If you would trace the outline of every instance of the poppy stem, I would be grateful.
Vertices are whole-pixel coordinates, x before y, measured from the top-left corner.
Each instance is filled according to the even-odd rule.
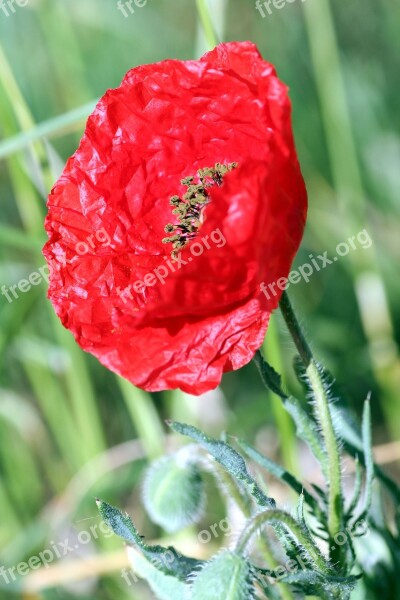
[[[280,307],[283,317],[304,365],[307,368],[310,363],[313,359],[313,354],[295,314],[287,293],[283,292],[280,302]]]
[[[340,557],[336,555],[341,549],[335,542],[335,536],[341,531],[343,523],[343,502],[341,478],[340,444],[334,428],[328,393],[319,364],[314,357],[295,314],[288,296],[284,291],[280,301],[280,309],[304,365],[307,377],[312,390],[315,401],[316,416],[321,427],[322,434],[325,442],[328,461],[329,482],[328,529],[332,551],[332,560],[337,561]]]
[[[297,521],[287,512],[279,509],[269,509],[255,515],[251,520],[250,524],[241,534],[236,544],[235,551],[240,555],[245,554],[247,548],[252,538],[259,533],[262,528],[268,524],[283,524],[296,537],[298,542],[307,552],[313,562],[320,573],[326,573],[328,569],[327,563],[318,547],[304,531]]]
[[[285,465],[294,475],[299,474],[299,470],[297,446],[297,441],[295,433],[295,428],[292,419],[283,405],[281,397],[277,393],[272,393],[272,410],[276,426],[280,432],[282,459]],[[267,361],[275,366],[278,372],[282,372],[283,364],[277,319],[277,315],[272,314],[268,327],[268,330],[262,348]]]

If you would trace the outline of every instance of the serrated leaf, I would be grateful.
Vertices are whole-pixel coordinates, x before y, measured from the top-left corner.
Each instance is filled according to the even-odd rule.
[[[284,402],[284,406],[295,422],[297,435],[306,443],[320,465],[325,476],[328,480],[328,460],[323,441],[317,429],[314,421],[301,406],[299,401],[295,397],[290,397]]]
[[[187,579],[192,572],[202,566],[203,562],[183,555],[177,552],[172,546],[166,547],[158,545],[149,545],[144,542],[142,536],[140,536],[131,519],[127,513],[123,514],[120,510],[98,499],[97,503],[100,515],[114,533],[126,541],[126,543],[139,549],[145,558],[160,571],[167,575],[171,575],[183,581]]]
[[[285,393],[282,388],[282,381],[281,377],[275,370],[264,358],[259,349],[254,356],[253,359],[259,371],[264,384],[269,389],[274,393],[283,399],[285,399],[289,396]]]
[[[143,487],[143,498],[146,509],[153,521],[169,532],[174,532],[198,521],[202,514],[204,503],[204,486],[200,471],[194,464],[186,464],[180,458],[180,453],[169,456],[163,457],[152,464],[147,471]]]
[[[308,527],[305,520],[304,509],[304,501],[305,497],[303,492],[299,497],[299,499],[296,508],[296,512],[297,520],[301,525],[303,528],[308,530]]]
[[[187,436],[196,441],[220,464],[222,465],[229,474],[244,485],[260,507],[274,508],[276,504],[274,500],[266,496],[259,487],[256,482],[249,474],[243,457],[233,448],[225,442],[209,437],[195,427],[177,422],[168,422],[168,425],[177,433]]]
[[[346,523],[354,516],[354,513],[359,503],[361,497],[362,487],[362,473],[360,463],[358,457],[355,460],[355,476],[354,491],[353,496],[346,515]]]
[[[324,506],[327,507],[328,503],[328,500],[326,491],[321,489],[317,484],[311,483],[311,486],[316,493],[319,498]]]
[[[189,600],[190,596],[190,586],[173,576],[167,575],[158,569],[141,554],[136,550],[129,546],[127,550],[130,562],[135,573],[140,577],[146,580],[154,593],[159,600]]]
[[[322,468],[324,474],[327,478],[328,472],[328,468],[327,455],[324,448],[324,442],[315,427],[315,421],[301,406],[299,401],[295,398],[285,393],[282,388],[282,382],[281,377],[270,364],[265,361],[260,351],[258,351],[253,358],[261,375],[263,381],[266,387],[282,398],[284,407],[291,416],[295,423],[298,436],[307,444]],[[297,366],[301,365],[301,374],[298,373],[302,382],[304,382],[304,366],[298,361]]]
[[[293,359],[293,367],[296,377],[301,385],[303,387],[307,388],[307,383],[306,368],[304,363],[302,359],[299,355],[296,354]]]
[[[250,563],[244,558],[228,550],[223,550],[210,561],[206,564],[193,580],[191,600],[251,600],[255,599],[255,591],[252,581],[253,575]]]
[[[372,492],[372,488],[374,480],[374,464],[372,446],[371,420],[370,403],[369,396],[364,404],[362,423],[362,430],[363,450],[364,454],[366,475],[365,486],[365,497],[364,508],[361,516],[367,517],[371,506]]]

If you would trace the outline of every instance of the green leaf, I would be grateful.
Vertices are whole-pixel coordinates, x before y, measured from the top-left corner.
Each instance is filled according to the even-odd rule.
[[[358,457],[356,457],[355,462],[355,476],[354,491],[353,496],[346,515],[346,523],[354,516],[354,513],[359,503],[361,497],[362,487],[362,472],[360,463]]]
[[[259,487],[256,482],[249,474],[243,457],[227,443],[207,436],[195,427],[177,422],[167,422],[171,429],[177,433],[187,436],[196,441],[220,464],[221,464],[228,473],[244,485],[260,507],[265,507],[274,508],[276,504],[274,500],[266,496]]]
[[[147,471],[143,488],[143,498],[146,509],[153,521],[169,532],[174,532],[198,521],[202,514],[205,502],[204,485],[200,472],[194,463],[187,464],[182,451],[170,456],[164,457],[154,462]]]
[[[304,529],[308,530],[308,527],[305,520],[304,509],[304,493],[302,493],[299,497],[298,503],[296,507],[296,510],[297,520],[303,528]]]
[[[145,543],[133,524],[131,519],[128,514],[124,514],[116,508],[101,500],[97,500],[98,509],[102,518],[116,535],[124,539],[128,544],[137,548],[148,561],[160,571],[167,575],[171,575],[183,581],[187,579],[191,574],[203,564],[202,561],[183,556],[175,550],[172,546],[166,547],[158,545],[149,546]]]
[[[328,470],[328,459],[323,440],[322,439],[318,431],[314,420],[302,407],[299,401],[295,397],[290,397],[283,403],[286,409],[292,417],[295,423],[297,434],[308,446],[320,465],[325,476],[327,478]]]
[[[253,359],[260,373],[262,379],[265,386],[273,392],[284,400],[288,398],[288,396],[282,389],[282,382],[281,377],[275,370],[264,358],[259,349],[254,356]]]
[[[370,398],[368,397],[364,404],[362,423],[362,433],[363,447],[365,462],[366,477],[365,486],[365,498],[364,509],[362,513],[362,517],[367,517],[371,506],[372,494],[372,488],[374,480],[374,464],[372,446],[371,421],[370,402]]]
[[[193,580],[191,600],[251,600],[256,598],[252,580],[254,576],[252,570],[251,566],[247,560],[233,552],[224,549],[206,564]]]
[[[319,463],[325,475],[327,475],[328,463],[328,458],[325,450],[323,441],[316,428],[314,419],[303,409],[299,401],[295,398],[286,394],[282,388],[282,378],[266,360],[258,350],[253,359],[257,366],[265,386],[277,395],[282,398],[284,407],[291,416],[295,423],[298,436],[307,444]],[[304,367],[301,365],[301,381],[304,382]]]

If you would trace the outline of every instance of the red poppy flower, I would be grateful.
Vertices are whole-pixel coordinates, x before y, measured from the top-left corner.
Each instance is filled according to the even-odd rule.
[[[273,66],[264,61],[253,43],[223,43],[197,61],[168,60],[130,70],[119,88],[107,91],[89,118],[82,141],[49,196],[46,229],[50,238],[43,250],[51,268],[49,296],[62,322],[74,335],[81,347],[95,355],[104,365],[149,391],[178,388],[195,395],[217,387],[223,372],[238,369],[249,361],[262,343],[271,311],[277,306],[280,293],[264,295],[259,284],[273,282],[287,275],[302,236],[306,211],[306,193],[293,142],[287,89],[277,78]]]

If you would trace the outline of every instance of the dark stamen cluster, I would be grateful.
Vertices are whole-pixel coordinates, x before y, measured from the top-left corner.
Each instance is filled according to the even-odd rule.
[[[165,233],[174,234],[163,239],[163,243],[173,243],[172,257],[176,257],[176,252],[183,248],[196,236],[202,221],[202,212],[204,208],[210,201],[208,189],[214,185],[222,186],[224,175],[238,166],[238,163],[234,162],[227,165],[218,163],[213,167],[208,167],[198,170],[197,175],[199,183],[195,183],[195,176],[190,176],[181,180],[181,184],[188,188],[182,199],[178,196],[172,196],[169,204],[175,208],[171,212],[178,217],[179,224],[168,223],[165,227]]]

